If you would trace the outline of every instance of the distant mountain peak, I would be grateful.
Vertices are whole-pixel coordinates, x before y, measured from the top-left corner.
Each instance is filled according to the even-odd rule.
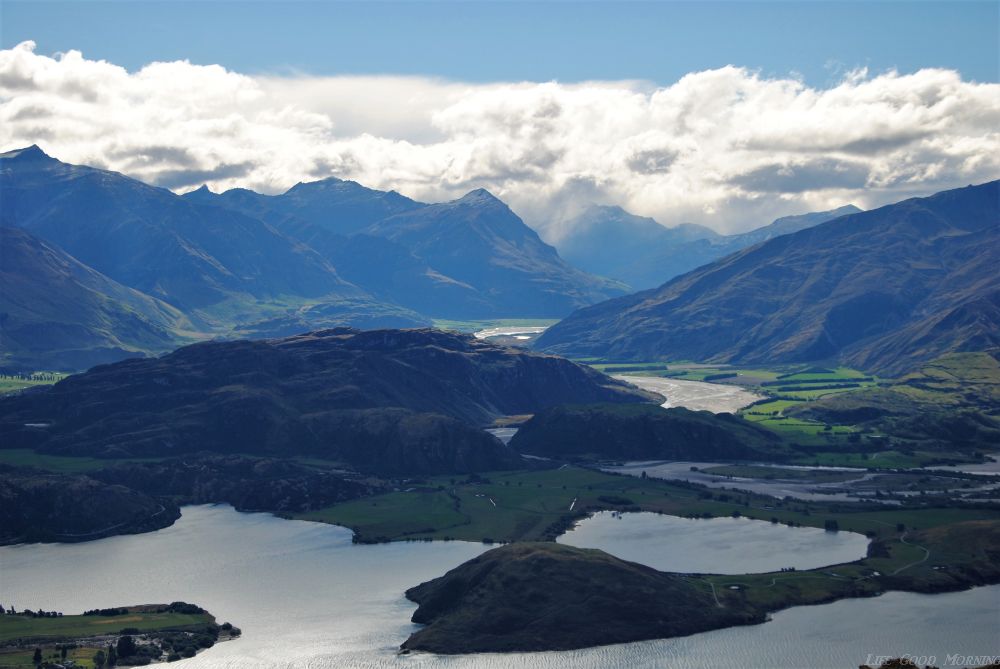
[[[585,212],[590,212],[627,213],[620,205],[610,205],[594,203],[589,203],[584,209]]]
[[[343,184],[351,184],[356,182],[344,180],[334,176],[330,176],[314,181],[302,182],[298,182],[288,190],[285,194],[300,192],[303,190],[322,189],[332,187],[337,187]]]
[[[249,194],[256,196],[268,197],[250,189],[241,187],[234,187],[223,192],[222,195]]]
[[[27,147],[10,151],[0,154],[0,158],[7,160],[16,160],[20,162],[37,161],[45,160],[52,161],[56,160],[46,154],[37,144],[33,144]]]
[[[840,207],[825,212],[833,217],[840,217],[863,212],[864,210],[852,204],[847,204]]]
[[[195,193],[208,195],[209,194],[213,194],[207,184],[202,184],[200,187],[190,192]]]
[[[466,204],[496,204],[494,203],[504,204],[501,200],[484,188],[478,188],[467,193],[463,197],[455,202]]]

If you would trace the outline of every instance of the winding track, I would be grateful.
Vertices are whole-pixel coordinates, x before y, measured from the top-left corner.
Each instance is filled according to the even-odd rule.
[[[920,545],[910,543],[906,541],[906,531],[900,537],[900,542],[904,544],[917,547],[924,552],[924,557],[917,561],[905,565],[892,572],[892,575],[896,575],[906,569],[924,563],[930,558],[930,550]]]

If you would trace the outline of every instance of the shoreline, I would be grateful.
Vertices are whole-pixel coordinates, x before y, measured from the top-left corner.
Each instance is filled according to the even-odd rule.
[[[90,610],[80,614],[65,615],[60,612],[8,612],[0,615],[0,666],[37,668],[68,666],[66,662],[88,662],[96,667],[141,666],[170,662],[193,657],[221,642],[230,641],[241,637],[241,630],[229,623],[218,624],[214,615],[196,605],[177,601],[170,604],[148,604]],[[103,626],[116,629],[94,629]]]

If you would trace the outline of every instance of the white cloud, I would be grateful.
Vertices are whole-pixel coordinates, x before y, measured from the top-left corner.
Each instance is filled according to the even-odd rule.
[[[429,201],[448,199],[482,185],[507,200],[526,220],[556,236],[564,233],[557,221],[574,207],[594,201],[617,204],[670,225],[690,220],[730,232],[758,226],[778,216],[852,203],[865,207],[1000,176],[1000,85],[965,82],[955,71],[928,69],[911,74],[850,72],[834,88],[812,89],[796,78],[766,78],[738,66],[692,73],[670,86],[657,88],[645,82],[531,83],[472,84],[415,77],[255,77],[186,62],[154,63],[132,73],[109,62],[89,60],[77,51],[45,57],[29,41],[0,53],[0,150],[36,143],[61,160],[97,165],[182,191],[206,181],[215,191],[237,186],[278,193],[297,182],[333,175]]]

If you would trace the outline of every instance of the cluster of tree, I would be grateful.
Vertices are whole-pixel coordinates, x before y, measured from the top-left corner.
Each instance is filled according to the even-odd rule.
[[[804,391],[844,389],[860,387],[860,383],[847,382],[845,383],[834,383],[823,385],[798,385],[780,386],[774,389],[777,393],[792,393]]]
[[[116,666],[117,662],[117,650],[115,644],[109,644],[107,647],[107,652],[99,649],[92,660],[96,669],[101,669],[105,666],[110,667]]]
[[[706,375],[703,379],[705,382],[709,382],[738,377],[736,373],[719,373],[715,374]]]
[[[600,495],[597,500],[606,504],[617,506],[629,506],[636,505],[634,501],[626,497],[615,495]]]
[[[161,659],[165,656],[168,662],[194,657],[199,650],[212,647],[218,639],[221,631],[232,637],[241,636],[241,630],[228,622],[221,625],[209,623],[199,627],[146,633],[141,644],[133,634],[122,634],[116,644],[109,644],[106,651],[99,651],[93,660],[96,668],[119,666],[142,666]],[[201,608],[182,602],[175,602],[169,606],[176,608],[164,607],[163,611],[180,609],[179,612],[192,613],[202,612]],[[122,632],[132,632],[137,630],[127,629]]]
[[[120,636],[114,648],[114,655],[109,651],[109,665],[112,658],[117,666],[139,666],[146,665],[161,658],[165,650],[156,640],[147,638],[149,642],[140,644],[132,635],[127,634]]]
[[[8,370],[2,370],[0,373],[0,379],[9,379],[25,381],[52,382],[60,380],[64,375],[47,372],[19,372]]]
[[[847,377],[839,379],[798,379],[789,380],[785,377],[779,376],[778,379],[785,379],[783,380],[762,382],[760,385],[764,387],[770,387],[794,384],[796,386],[804,386],[810,389],[822,389],[818,384],[825,384],[829,385],[834,384],[851,383],[874,382],[875,378],[871,376],[851,377]]]
[[[181,601],[176,601],[165,607],[156,609],[158,613],[169,612],[194,615],[207,613],[204,609],[196,605]]]
[[[167,655],[167,661],[175,661],[180,659],[193,657],[199,650],[212,647],[218,639],[221,626],[211,623],[196,631],[184,631],[166,632],[159,635],[158,639],[159,647]],[[233,636],[239,636],[239,630],[226,622],[227,627],[226,631]]]
[[[666,365],[630,366],[625,366],[612,366],[606,367],[602,370],[605,374],[609,374],[628,372],[641,372],[666,371],[670,368]],[[685,374],[688,372],[682,372]]]
[[[34,611],[28,609],[18,612],[13,606],[6,610],[1,604],[0,607],[0,615],[17,615],[34,618],[59,617],[63,616],[63,612],[51,611],[45,611],[41,609]]]
[[[750,498],[741,494],[736,494],[724,493],[713,494],[711,490],[706,489],[699,492],[698,499],[709,500],[716,500],[720,502],[728,503],[741,504],[745,507],[750,507]],[[671,484],[675,483],[671,480]]]
[[[111,616],[124,615],[130,612],[125,608],[104,608],[102,609],[96,609],[84,611],[83,616]]]
[[[77,644],[65,644],[54,647],[58,651],[58,655],[52,654],[49,660],[45,660],[41,647],[36,647],[33,656],[33,664],[41,668],[54,666],[55,662],[55,658],[58,657],[61,664],[66,661],[69,650],[77,648]]]

